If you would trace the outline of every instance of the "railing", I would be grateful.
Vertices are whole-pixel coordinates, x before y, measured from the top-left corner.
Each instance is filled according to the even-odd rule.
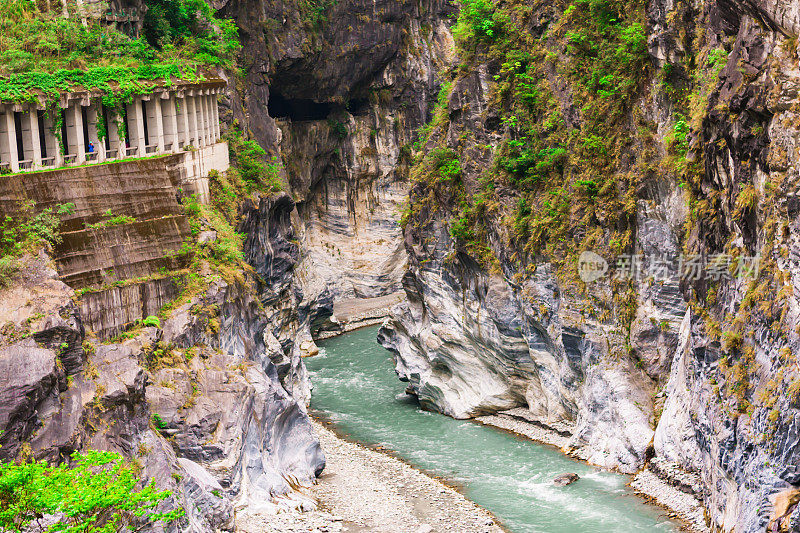
[[[31,159],[11,162],[7,161],[0,162],[0,174],[6,174],[43,168],[48,169],[55,169],[57,165],[70,166],[75,166],[79,164],[78,158],[79,154],[63,154],[63,161],[60,156],[43,157],[40,161],[35,162]],[[83,152],[84,160],[80,164],[86,163],[93,164],[101,162],[100,155],[104,156],[103,160],[122,160],[139,156],[139,146],[121,147],[100,151]],[[154,144],[145,146],[146,155],[168,155],[173,153],[173,147],[178,146],[183,151],[194,151],[198,149],[191,143],[194,139],[186,141],[176,140],[164,143],[163,148],[159,151],[159,145]]]

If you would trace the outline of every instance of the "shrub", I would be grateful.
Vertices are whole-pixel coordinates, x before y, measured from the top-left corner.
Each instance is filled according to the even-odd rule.
[[[462,169],[456,152],[448,148],[436,148],[431,151],[426,158],[429,169],[438,182],[455,182],[461,177]]]
[[[159,318],[151,315],[151,316],[146,317],[142,322],[143,326],[148,327],[155,327],[160,329],[161,327]]]
[[[232,129],[226,135],[232,163],[239,176],[248,186],[266,190],[268,192],[277,192],[283,189],[283,184],[280,177],[280,170],[281,166],[277,158],[273,158],[269,163],[266,159],[266,152],[255,140],[245,140],[241,131],[237,129]]]
[[[152,481],[141,489],[136,488],[140,481],[137,475],[138,467],[125,461],[118,453],[90,451],[85,454],[73,453],[71,465],[66,463],[52,467],[43,462],[17,464],[9,463],[0,464],[0,530],[18,532],[29,530],[29,526],[44,515],[52,515],[59,521],[47,529],[51,532],[74,533],[112,533],[132,524],[138,518],[151,523],[159,521],[168,522],[173,521],[184,514],[182,508],[161,514],[153,509],[162,501],[171,495],[169,491],[158,492]]]
[[[497,36],[500,30],[500,25],[496,17],[495,6],[491,0],[461,0],[461,9],[457,24],[453,29],[453,33],[457,39],[464,45],[477,41],[483,41],[488,42],[494,40]]]
[[[593,180],[588,179],[586,180],[580,180],[576,181],[576,186],[582,188],[589,198],[594,198],[598,193],[598,184]]]
[[[671,147],[681,160],[685,157],[688,151],[688,142],[689,126],[684,115],[678,115],[668,140]]]
[[[37,213],[33,202],[22,204],[16,216],[6,215],[0,226],[0,256],[13,255],[19,255],[37,246],[57,244],[61,239],[58,230],[60,223],[59,217],[54,214],[52,208],[45,209]],[[62,212],[65,206],[58,206],[57,211]]]
[[[166,424],[160,414],[156,413],[154,413],[151,417],[151,421],[158,429],[162,429],[166,428]]]
[[[450,228],[450,233],[453,238],[464,243],[468,243],[474,240],[475,236],[469,221],[466,217],[461,217],[452,224]]]
[[[342,121],[332,118],[328,118],[328,125],[331,131],[332,135],[340,141],[344,139],[348,136],[349,132],[346,125]]]
[[[13,280],[20,267],[17,258],[7,255],[0,257],[0,288],[4,288],[9,286]]]

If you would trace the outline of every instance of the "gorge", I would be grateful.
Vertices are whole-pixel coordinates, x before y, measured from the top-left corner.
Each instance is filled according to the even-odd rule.
[[[321,494],[344,480],[326,475],[326,461],[365,460],[433,487],[417,507],[454,505],[453,516],[479,531],[498,527],[464,497],[391,461],[348,446],[313,421],[314,408],[331,414],[335,428],[364,444],[385,446],[416,467],[465,483],[464,493],[513,531],[557,531],[570,517],[588,531],[673,529],[658,508],[636,500],[626,482],[694,531],[799,531],[800,328],[797,182],[800,170],[800,3],[791,0],[155,0],[37,2],[0,0],[0,215],[0,461],[5,465],[76,464],[76,454],[96,450],[118,453],[139,479],[167,491],[156,508],[177,516],[148,528],[170,532],[334,530],[370,528],[352,516],[334,517]],[[369,335],[391,352],[401,384],[393,392],[371,352],[341,347]],[[58,510],[11,516],[0,528],[19,532],[44,515],[60,521]],[[556,489],[547,482],[561,470],[583,476],[575,485]],[[464,458],[449,469],[435,448]],[[485,465],[471,455],[470,444],[488,448]],[[303,517],[324,513],[325,525],[306,526]],[[415,531],[426,526],[406,500]],[[337,415],[360,416],[358,429]],[[377,532],[410,526],[372,524]],[[582,505],[570,509],[569,490]]]

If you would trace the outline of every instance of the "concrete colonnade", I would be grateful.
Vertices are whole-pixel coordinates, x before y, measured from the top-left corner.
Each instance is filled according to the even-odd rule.
[[[178,152],[194,147],[199,148],[218,143],[221,134],[217,98],[222,89],[218,87],[199,88],[157,89],[153,93],[134,96],[133,101],[117,108],[108,108],[98,97],[63,95],[59,107],[44,111],[43,106],[34,104],[0,104],[0,171],[13,172],[27,171]]]

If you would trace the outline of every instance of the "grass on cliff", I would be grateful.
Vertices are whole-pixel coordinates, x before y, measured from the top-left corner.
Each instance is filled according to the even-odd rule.
[[[70,214],[75,208],[74,204],[61,204],[54,209],[50,208],[38,211],[32,201],[20,205],[13,215],[6,215],[0,224],[0,288],[4,288],[10,285],[21,267],[19,259],[26,254],[35,254],[43,247],[48,248],[58,243],[61,239],[58,229],[60,225],[60,215]]]
[[[84,24],[81,16],[73,11],[67,19],[59,12],[43,10],[31,0],[0,0],[0,100],[30,101],[40,93],[51,99],[56,97],[59,91],[99,89],[111,97],[118,94],[123,98],[146,89],[141,80],[164,81],[177,79],[198,80],[204,67],[231,66],[239,49],[238,30],[232,21],[217,18],[212,8],[203,0],[145,0],[148,10],[144,23],[143,36],[134,40],[112,26],[106,26],[90,18]]]
[[[649,146],[653,129],[634,106],[650,74],[644,0],[565,0],[550,4],[512,0],[461,0],[461,12],[453,31],[463,63],[445,75],[433,122],[423,130],[413,174],[417,182],[406,221],[424,225],[433,213],[447,211],[451,234],[462,248],[489,269],[499,269],[498,250],[512,250],[511,260],[520,276],[532,271],[543,260],[554,263],[564,281],[581,289],[577,276],[577,256],[589,248],[610,259],[632,248],[638,179],[651,167],[656,152]],[[487,132],[500,140],[478,140],[467,126],[455,137],[447,110],[451,93],[466,90],[481,64],[490,65],[489,106],[482,116]],[[630,287],[619,286],[613,310],[622,323],[630,323],[636,310]],[[564,109],[572,109],[572,116],[564,116]]]

